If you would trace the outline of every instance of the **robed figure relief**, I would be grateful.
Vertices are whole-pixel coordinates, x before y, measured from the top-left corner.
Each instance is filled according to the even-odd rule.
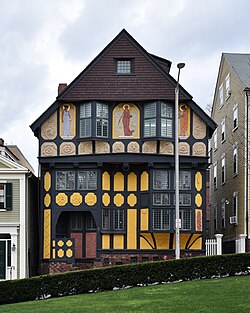
[[[119,104],[114,108],[113,113],[113,138],[122,138],[126,139],[135,138],[139,138],[139,126],[140,114],[139,110],[136,105],[130,103],[128,104]]]
[[[65,104],[60,107],[61,123],[61,129],[60,134],[63,139],[72,139],[75,135],[75,106],[72,104]]]
[[[185,104],[180,104],[179,107],[179,137],[184,138],[188,138],[190,134],[190,108]]]

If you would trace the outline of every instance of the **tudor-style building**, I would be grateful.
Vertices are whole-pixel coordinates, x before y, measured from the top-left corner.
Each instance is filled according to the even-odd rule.
[[[147,52],[126,30],[122,30],[104,49],[79,75],[70,85],[60,84],[58,99],[30,126],[39,141],[39,158],[41,179],[40,190],[40,228],[41,247],[40,256],[41,272],[51,273],[79,268],[155,260],[174,257],[175,242],[174,227],[175,212],[174,193],[174,104],[176,81],[169,73],[172,62]],[[191,95],[180,86],[179,126],[180,176],[180,215],[182,222],[180,238],[182,256],[186,254],[198,255],[204,254],[206,190],[206,169],[208,165],[207,145],[216,125],[193,100]]]

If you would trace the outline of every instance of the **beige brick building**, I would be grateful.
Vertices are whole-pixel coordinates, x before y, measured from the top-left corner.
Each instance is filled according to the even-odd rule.
[[[247,94],[250,83],[250,54],[245,54],[223,53],[221,59],[214,97],[212,112],[212,117],[218,126],[211,140],[211,162],[210,179],[211,201],[210,224],[210,236],[219,233],[223,234],[223,253],[250,251],[249,220],[250,207],[249,180],[249,153],[247,153],[249,145],[249,111],[249,102]]]

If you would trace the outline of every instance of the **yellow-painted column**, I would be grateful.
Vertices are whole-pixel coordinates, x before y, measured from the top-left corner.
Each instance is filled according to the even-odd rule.
[[[143,208],[142,210],[141,208],[140,215],[140,230],[143,231],[147,231],[149,226],[148,227],[149,221],[149,220],[148,216],[149,212],[148,208]]]
[[[127,212],[127,249],[137,249],[137,210],[135,209],[128,209]]]
[[[102,237],[102,249],[110,249],[110,235],[108,234],[103,234]]]
[[[43,252],[43,257],[44,259],[48,259],[50,258],[51,242],[51,209],[45,209],[44,212],[44,240],[43,247],[44,245]]]
[[[148,191],[149,187],[149,176],[147,172],[145,171],[141,174],[140,181],[140,190],[143,191]]]
[[[114,176],[114,191],[124,191],[124,176],[121,172],[117,172]]]

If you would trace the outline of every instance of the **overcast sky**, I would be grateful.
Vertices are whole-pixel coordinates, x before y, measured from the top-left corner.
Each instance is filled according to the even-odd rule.
[[[124,28],[149,52],[168,59],[172,62],[171,75],[176,78],[176,63],[185,62],[187,66],[182,70],[180,81],[184,88],[192,95],[195,102],[205,109],[212,101],[221,56],[222,52],[250,53],[250,41],[249,37],[250,23],[250,0],[119,0],[0,0],[0,136],[9,144],[17,144],[37,172],[38,165],[37,161],[38,141],[29,127],[54,101],[57,95],[57,88],[59,83],[70,83],[107,44]]]

